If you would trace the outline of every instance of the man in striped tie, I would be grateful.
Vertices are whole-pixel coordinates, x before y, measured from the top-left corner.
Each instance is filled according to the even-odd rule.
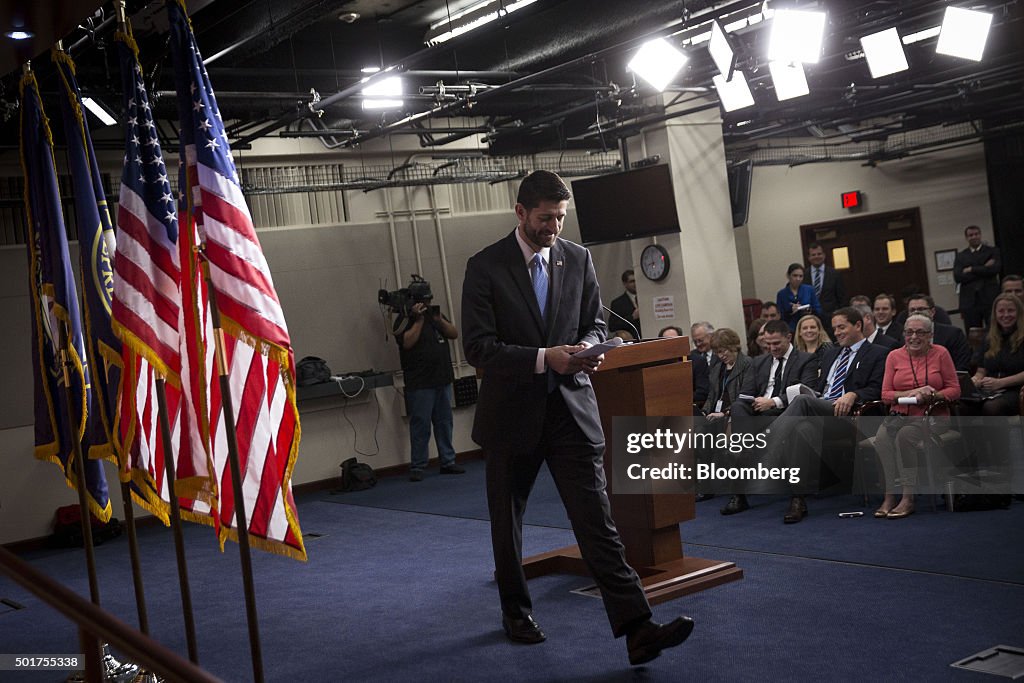
[[[841,274],[826,263],[826,256],[824,246],[814,241],[808,247],[807,257],[809,265],[806,275],[813,287],[820,303],[823,320],[829,320],[835,311],[847,301]]]
[[[844,417],[850,415],[855,405],[880,399],[886,356],[884,349],[867,341],[863,330],[863,317],[855,308],[845,307],[833,312],[832,326],[837,345],[829,348],[822,357],[821,374],[814,388],[818,395],[801,394],[795,398],[773,424],[769,441],[770,452],[780,453],[787,466],[799,466],[805,472],[813,465],[820,449],[814,448],[821,440],[836,436],[845,425],[836,420],[809,421],[801,418],[814,417]],[[799,522],[808,514],[804,495],[793,495],[784,520],[787,524]],[[807,429],[812,429],[815,437],[809,437]]]

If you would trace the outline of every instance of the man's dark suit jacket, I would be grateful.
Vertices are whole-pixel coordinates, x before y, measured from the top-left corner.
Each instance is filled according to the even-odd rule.
[[[933,323],[932,343],[945,347],[949,353],[957,371],[968,371],[972,353],[965,334],[959,327],[937,323]]]
[[[897,324],[895,318],[889,325],[887,329],[883,334],[898,342],[901,346],[903,342],[903,324]]]
[[[879,332],[871,343],[884,349],[887,354],[893,350],[902,346],[901,343],[889,335]]]
[[[710,389],[709,376],[710,378],[710,369],[704,355],[698,351],[692,350],[688,357],[692,365],[692,388],[693,402],[695,405],[702,406],[708,397]]]
[[[632,316],[633,312],[636,307],[631,297],[628,292],[624,292],[622,295],[614,299],[609,306],[611,310],[621,318],[614,316],[609,316],[608,325],[608,329],[613,332],[620,330],[626,330],[631,334],[635,334],[632,328],[625,324],[622,319],[630,322],[636,327],[636,331],[642,335],[642,330],[639,320],[634,320]]]
[[[830,322],[832,313],[837,309],[847,305],[847,298],[840,273],[825,263],[823,274],[822,287],[819,301],[822,313],[822,320],[827,329],[831,327]],[[804,282],[813,286],[813,267],[808,265],[805,270],[806,276]]]
[[[954,264],[954,279],[960,285],[959,298],[959,310],[966,323],[970,326],[980,326],[987,317],[993,301],[1000,291],[999,276],[1001,269],[1000,249],[983,243],[977,251],[972,253],[968,248],[957,253]],[[995,263],[991,266],[983,265],[991,258]],[[967,273],[963,272],[966,267],[971,267],[971,272]]]
[[[880,400],[887,352],[878,344],[864,343],[850,361],[846,379],[844,383],[844,392],[856,392],[858,403]],[[821,372],[814,389],[820,393],[824,392],[829,374],[843,347],[836,345],[827,349],[821,360]]]
[[[817,357],[813,354],[801,351],[793,347],[790,356],[783,370],[782,387],[779,395],[784,407],[788,405],[785,389],[790,386],[797,384],[805,384],[811,388],[817,381],[819,364]],[[747,379],[741,387],[739,393],[756,397],[763,396],[770,381],[771,369],[774,359],[770,354],[766,354],[755,362],[754,372],[747,375]]]
[[[570,375],[534,372],[538,349],[582,342],[597,344],[605,339],[607,329],[601,317],[601,305],[596,275],[588,249],[558,238],[549,253],[550,280],[547,322],[543,322],[521,249],[513,233],[482,250],[468,260],[462,300],[462,339],[468,363],[483,371],[472,434],[473,440],[487,450],[534,449],[538,444],[544,423],[548,378],[551,374],[572,416],[590,443],[600,445],[604,440],[595,394],[589,376],[582,372]]]

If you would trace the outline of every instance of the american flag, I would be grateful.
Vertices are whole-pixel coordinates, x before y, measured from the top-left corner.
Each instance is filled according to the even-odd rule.
[[[120,62],[126,115],[126,143],[117,221],[112,314],[114,330],[123,343],[122,356],[125,378],[119,404],[120,420],[119,435],[126,462],[122,464],[122,476],[130,476],[135,488],[135,501],[168,523],[170,487],[165,479],[164,457],[174,457],[182,428],[179,407],[181,401],[179,320],[181,309],[177,206],[163,158],[144,83],[136,44],[129,33],[118,32],[115,37]],[[179,495],[198,495],[209,490],[209,478],[195,475],[187,452],[174,466],[177,473],[175,489]],[[157,376],[165,377],[172,444],[164,444],[159,425],[156,392]]]
[[[218,532],[222,547],[226,537],[237,539],[234,494],[227,459],[226,430],[213,354],[213,334],[208,298],[191,245],[194,240],[204,248],[224,332],[225,360],[234,408],[244,504],[253,546],[276,553],[306,559],[290,482],[298,451],[300,428],[295,396],[295,364],[287,327],[269,269],[245,203],[216,100],[183,4],[179,0],[167,3],[171,28],[171,45],[181,122],[181,157],[186,179],[182,186],[187,220],[179,239],[182,270],[183,332],[188,343],[181,356],[185,404],[193,407],[209,458],[209,471],[217,483],[216,497],[195,502],[190,514],[198,519],[208,514]]]

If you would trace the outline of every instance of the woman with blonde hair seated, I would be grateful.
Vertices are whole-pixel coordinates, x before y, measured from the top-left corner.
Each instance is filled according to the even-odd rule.
[[[833,345],[821,321],[817,315],[807,314],[800,318],[797,324],[794,343],[798,350],[816,355],[820,359],[823,351]]]

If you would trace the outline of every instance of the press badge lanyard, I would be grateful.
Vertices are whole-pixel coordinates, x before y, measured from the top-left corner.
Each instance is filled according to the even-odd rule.
[[[726,369],[723,364],[723,369],[727,371],[722,375],[720,391],[720,397],[715,407],[715,412],[722,412],[723,403],[723,399],[727,385],[731,379],[729,376],[731,370]]]

